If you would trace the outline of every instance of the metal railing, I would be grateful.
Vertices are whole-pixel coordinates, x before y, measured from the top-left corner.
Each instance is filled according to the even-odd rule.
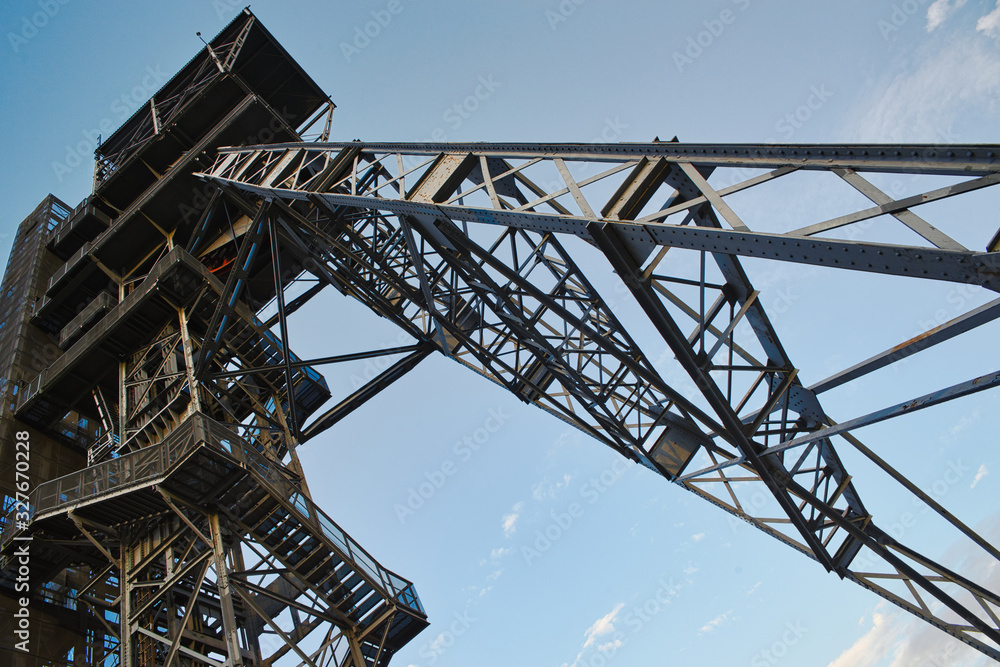
[[[302,494],[301,489],[284,473],[284,467],[266,458],[236,434],[217,422],[204,420],[210,430],[213,443],[217,443],[265,483],[276,496],[285,498],[294,509],[300,520],[311,526],[332,542],[342,559],[353,564],[360,569],[369,581],[383,590],[387,596],[420,613],[424,613],[412,583],[381,566],[378,562],[308,498]]]
[[[0,551],[33,521],[71,509],[79,504],[122,493],[134,487],[166,476],[169,470],[201,446],[222,452],[262,482],[268,492],[287,501],[299,519],[331,542],[341,558],[357,567],[373,586],[380,588],[386,596],[422,614],[423,610],[412,584],[382,566],[306,496],[281,464],[267,458],[231,428],[200,414],[195,414],[184,421],[161,443],[86,468],[77,472],[39,485],[29,495],[26,511],[17,505],[6,515],[0,540]],[[16,522],[18,511],[29,520]]]
[[[26,529],[29,522],[66,510],[83,502],[122,492],[132,487],[163,476],[174,465],[201,444],[194,437],[194,420],[190,419],[175,429],[171,436],[158,445],[141,450],[85,468],[77,472],[41,484],[30,493],[26,509],[18,505],[5,516],[3,533],[0,537],[0,550],[18,531]],[[27,522],[21,521],[20,526],[15,520],[19,511],[22,516],[28,515]]]

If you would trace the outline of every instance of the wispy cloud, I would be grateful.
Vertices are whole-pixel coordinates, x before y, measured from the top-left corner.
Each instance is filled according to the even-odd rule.
[[[494,567],[498,565],[500,561],[508,555],[514,552],[514,548],[504,547],[496,547],[491,550],[488,556],[479,560],[479,566],[489,566]]]
[[[927,24],[926,28],[928,32],[932,32],[945,22],[947,18],[965,5],[967,0],[936,0],[927,8]]]
[[[506,514],[502,518],[502,526],[505,537],[510,537],[514,534],[519,517],[524,504],[523,502],[517,502],[513,507],[511,512]]]
[[[543,480],[535,485],[532,492],[532,498],[536,501],[541,501],[548,499],[555,498],[559,491],[567,487],[572,478],[570,474],[567,473],[559,480],[555,482],[550,482],[547,480]]]
[[[497,547],[497,548],[492,549],[489,556],[490,560],[497,560],[501,559],[505,556],[513,552],[512,548]]]
[[[873,667],[879,663],[892,652],[898,653],[899,649],[900,634],[898,626],[899,612],[884,612],[886,603],[880,603],[872,615],[872,627],[850,647],[843,652],[837,659],[830,663],[828,667]]]
[[[701,533],[693,534],[691,537],[692,541],[696,542],[696,543],[701,541],[702,540],[706,537],[706,533],[702,532]]]
[[[915,619],[900,611],[888,611],[888,603],[880,603],[872,615],[871,627],[850,647],[827,666],[830,667],[908,667],[914,665],[962,665],[966,667],[986,667],[993,663],[985,656],[966,646],[930,625]]]
[[[709,621],[698,630],[698,634],[705,634],[713,631],[728,620],[733,610],[728,610]]]
[[[959,642],[933,626],[903,612],[891,608],[883,602],[876,606],[872,615],[871,628],[827,667],[906,667],[910,665],[962,665],[966,667],[986,667],[992,663],[986,656]],[[997,590],[1000,585],[1000,567],[992,556],[976,546],[964,540],[953,545],[941,560],[945,563],[958,562],[961,566],[954,568],[959,572],[977,573],[977,583],[987,590]],[[992,544],[1000,537],[1000,513],[996,513],[976,528]],[[959,593],[956,598],[971,608],[978,606],[967,593]]]
[[[595,621],[593,625],[585,632],[585,641],[583,647],[586,648],[592,645],[598,638],[615,631],[614,622],[618,614],[624,606],[624,601],[616,605],[609,613]]]
[[[977,485],[983,478],[989,474],[989,470],[985,464],[981,464],[970,486],[970,489],[974,489]]]
[[[871,83],[867,92],[860,95],[854,107],[846,116],[848,123],[847,133],[858,142],[952,142],[959,138],[955,133],[956,121],[976,114],[993,113],[1000,95],[1000,53],[983,40],[970,39],[967,33],[940,44],[936,43],[899,66],[895,71]]]
[[[615,622],[619,613],[625,606],[625,602],[620,602],[609,612],[594,622],[584,633],[584,644],[570,667],[576,667],[581,664],[583,657],[592,646],[598,651],[605,652],[619,648],[623,642],[619,639],[614,639],[600,644],[596,644],[600,639],[615,632]]]
[[[1000,39],[1000,0],[997,0],[996,6],[992,11],[978,19],[976,26],[976,30],[983,33],[988,36],[995,39]]]
[[[596,650],[601,653],[607,653],[616,650],[622,646],[624,642],[620,639],[615,639],[609,642],[599,645]]]

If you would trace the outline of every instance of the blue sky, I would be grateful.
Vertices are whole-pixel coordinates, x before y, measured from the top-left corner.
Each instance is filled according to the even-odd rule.
[[[395,659],[398,665],[654,666],[690,660],[701,664],[824,665],[984,664],[978,655],[783,546],[617,455],[442,357],[432,357],[364,408],[302,450],[309,481],[317,502],[383,564],[415,582],[433,624]],[[259,2],[251,8],[338,105],[332,132],[336,140],[561,141],[647,141],[656,136],[695,142],[996,142],[1000,99],[1000,3],[983,0],[875,0],[816,3],[751,0],[695,2],[532,0],[446,2],[375,0],[371,2]],[[9,0],[0,9],[0,116],[6,157],[0,165],[0,254],[5,255],[17,223],[50,191],[73,206],[90,191],[94,139],[122,121],[202,46],[194,32],[213,35],[244,6],[227,0],[102,2]],[[747,262],[748,269],[807,384],[983,302],[989,295],[930,282],[916,287],[898,281]],[[996,393],[987,392],[901,420],[865,428],[859,435],[970,524],[997,538]],[[831,415],[854,416],[995,369],[996,326],[823,401]],[[401,344],[397,332],[347,299],[329,295],[292,319],[292,348],[303,358]],[[931,220],[978,250],[997,231],[996,194],[989,192]],[[996,587],[1000,572],[951,543],[931,516],[919,513],[905,536],[932,556],[968,562]],[[850,461],[860,492],[886,527],[898,523],[912,505],[859,462]],[[336,395],[379,369],[362,364],[324,371]],[[826,192],[803,192],[791,217],[828,204]],[[624,299],[616,313],[625,322],[641,317],[638,307]],[[767,202],[746,202],[764,221],[771,213]],[[454,110],[479,91],[474,112]]]

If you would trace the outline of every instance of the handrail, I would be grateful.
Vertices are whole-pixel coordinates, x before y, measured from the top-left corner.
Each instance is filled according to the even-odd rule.
[[[204,446],[224,453],[293,507],[299,518],[322,534],[353,564],[359,569],[390,598],[420,613],[425,614],[412,583],[381,566],[378,562],[305,495],[282,465],[267,458],[231,428],[196,412],[183,422],[162,442],[41,484],[30,493],[27,505],[28,523],[73,507],[85,501],[92,500],[165,476],[174,465],[188,457],[194,450]],[[0,537],[0,551],[20,531],[28,528],[25,522],[19,527],[16,521],[17,512],[25,513],[18,505],[7,514]]]

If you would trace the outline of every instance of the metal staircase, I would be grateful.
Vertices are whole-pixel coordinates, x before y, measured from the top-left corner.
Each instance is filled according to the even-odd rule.
[[[276,619],[289,610],[310,617],[297,630],[304,638],[324,624],[333,626],[324,643],[331,646],[339,639],[346,639],[340,666],[386,665],[393,654],[428,624],[413,585],[380,565],[303,493],[297,477],[276,461],[270,460],[228,427],[198,413],[185,420],[163,441],[39,486],[28,500],[32,519],[19,525],[8,515],[0,542],[0,553],[11,554],[13,546],[30,537],[36,566],[58,568],[67,564],[94,569],[119,563],[121,580],[138,579],[151,562],[149,557],[118,561],[92,538],[103,532],[125,543],[128,524],[141,520],[147,525],[186,522],[193,537],[188,565],[181,559],[159,570],[161,588],[170,588],[169,593],[146,585],[134,587],[131,608],[144,610],[134,621],[148,628],[136,642],[137,655],[160,660],[159,645],[150,634],[173,625],[178,644],[196,652],[196,645],[213,646],[203,639],[208,627],[183,626],[180,609],[155,608],[156,599],[194,600],[193,592],[203,591],[199,604],[219,611],[201,615],[217,619],[213,632],[220,643],[225,633],[221,580],[235,591],[232,607],[241,627],[280,626]],[[219,569],[218,562],[231,562],[240,545],[254,544],[266,551],[257,563]],[[168,573],[194,569],[198,561],[212,557],[216,563],[215,580],[200,581]],[[205,517],[221,517],[223,554],[207,535]],[[57,544],[75,541],[79,553],[71,557]],[[258,647],[242,646],[250,662]],[[191,641],[185,644],[184,627],[190,630]],[[74,536],[82,529],[88,541]]]

